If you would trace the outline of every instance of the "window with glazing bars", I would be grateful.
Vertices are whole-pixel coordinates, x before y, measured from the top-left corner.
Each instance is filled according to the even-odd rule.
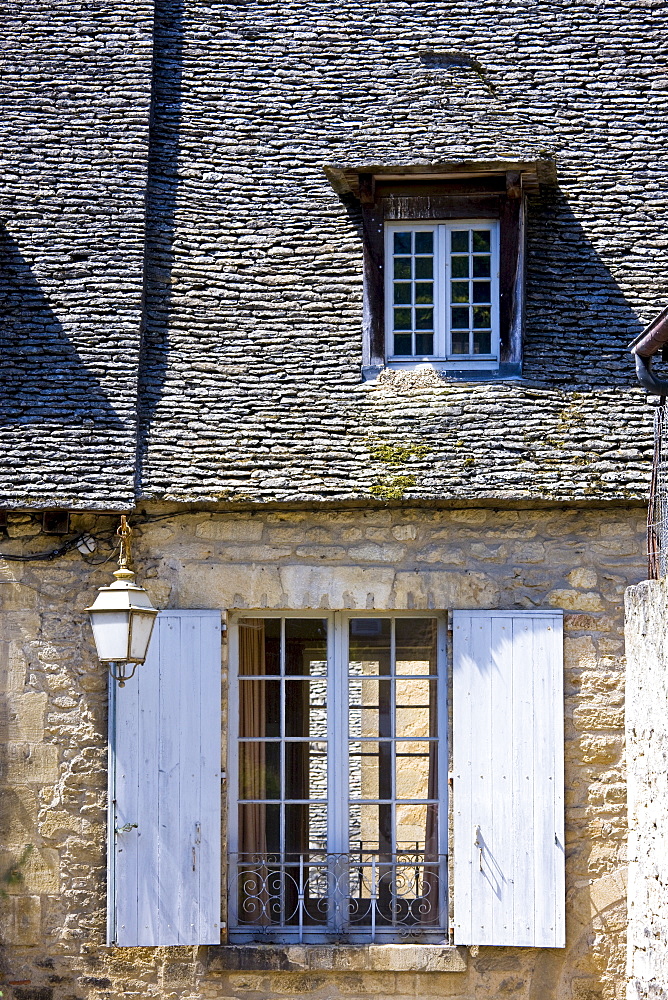
[[[275,935],[303,940],[328,934],[362,940],[413,935],[444,937],[446,826],[442,777],[445,772],[444,622],[436,616],[349,616],[339,613],[323,617],[241,617],[236,624],[236,706],[231,705],[230,886],[230,931],[233,941]]]
[[[499,227],[497,222],[468,220],[464,222],[417,224],[388,224],[385,228],[386,359],[392,362],[429,360],[486,362],[488,367],[499,366]]]

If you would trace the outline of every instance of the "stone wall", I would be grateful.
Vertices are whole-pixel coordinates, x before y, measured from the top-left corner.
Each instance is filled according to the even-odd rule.
[[[668,792],[666,780],[668,756],[668,584],[664,581],[648,581],[628,590],[626,598],[627,697],[626,710],[629,827],[629,876],[628,891],[629,913],[628,948],[629,1000],[645,1000],[668,997]]]
[[[105,947],[106,678],[95,658],[83,612],[97,587],[108,581],[112,563],[101,564],[116,525],[108,516],[76,515],[75,528],[88,528],[100,542],[96,554],[84,558],[76,550],[52,563],[0,562],[2,611],[0,615],[2,839],[0,870],[3,979],[12,983],[15,1000],[115,1000],[119,995],[178,1000],[289,998],[307,992],[321,999],[408,996],[534,1000],[621,1000],[624,994],[625,778],[623,768],[623,592],[644,575],[644,513],[641,508],[388,510],[238,512],[226,515],[151,507],[136,517],[137,526],[136,569],[158,606],[232,608],[565,608],[567,949],[554,951],[484,948],[462,953],[457,971],[403,971],[383,955],[370,961],[366,971],[329,971],[297,955],[281,971],[227,970],[211,949],[115,949]],[[1,549],[8,553],[39,551],[48,546],[36,519],[15,514]],[[19,878],[7,875],[18,865]]]

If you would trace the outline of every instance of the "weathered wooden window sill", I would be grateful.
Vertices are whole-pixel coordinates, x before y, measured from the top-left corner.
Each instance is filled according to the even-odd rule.
[[[249,971],[280,971],[291,972],[314,971],[351,972],[443,972],[460,973],[467,970],[467,949],[446,945],[420,944],[348,945],[248,945],[209,946],[206,964],[209,972]]]

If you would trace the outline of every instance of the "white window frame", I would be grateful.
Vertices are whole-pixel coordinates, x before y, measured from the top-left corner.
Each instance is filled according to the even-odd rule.
[[[437,620],[438,748],[439,855],[446,858],[449,854],[448,841],[448,726],[447,611],[358,611],[330,612],[307,610],[271,610],[258,609],[232,612],[228,620],[229,636],[228,708],[227,848],[229,856],[238,853],[239,743],[239,621],[250,618],[326,619],[328,626],[327,677],[328,741],[327,851],[331,855],[349,853],[348,830],[349,771],[348,690],[349,623],[351,619],[368,618],[424,618]],[[447,867],[445,863],[441,877],[443,905],[448,906]],[[230,931],[234,930],[234,914],[230,912]],[[362,940],[368,936],[366,932],[361,935]]]
[[[499,284],[500,258],[500,222],[492,219],[460,219],[445,221],[416,222],[412,221],[385,223],[385,328],[386,362],[389,367],[400,369],[413,369],[418,365],[446,371],[481,371],[498,369],[500,356],[500,307]],[[485,355],[452,353],[450,318],[450,274],[449,233],[464,228],[485,229],[491,231],[491,352]],[[392,353],[394,336],[393,317],[393,236],[395,232],[434,232],[434,354],[410,357],[403,355],[397,356]]]

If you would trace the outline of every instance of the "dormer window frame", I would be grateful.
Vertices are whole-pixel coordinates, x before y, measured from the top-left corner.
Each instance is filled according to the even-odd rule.
[[[417,364],[426,364],[440,370],[490,371],[499,367],[499,222],[493,219],[466,219],[462,220],[419,222],[385,222],[385,327],[386,365],[393,368],[413,368]]]
[[[386,368],[427,366],[443,370],[452,378],[475,379],[513,378],[521,375],[525,314],[525,242],[528,195],[539,194],[542,185],[556,185],[556,170],[552,159],[534,161],[476,161],[401,165],[325,166],[325,173],[337,194],[357,200],[361,209],[364,264],[364,301],[362,357],[362,377],[373,380]],[[450,357],[400,358],[392,353],[387,320],[389,281],[386,277],[386,227],[401,223],[419,225],[460,223],[467,225],[476,220],[496,223],[498,230],[498,354],[486,358],[462,357],[459,361]]]

